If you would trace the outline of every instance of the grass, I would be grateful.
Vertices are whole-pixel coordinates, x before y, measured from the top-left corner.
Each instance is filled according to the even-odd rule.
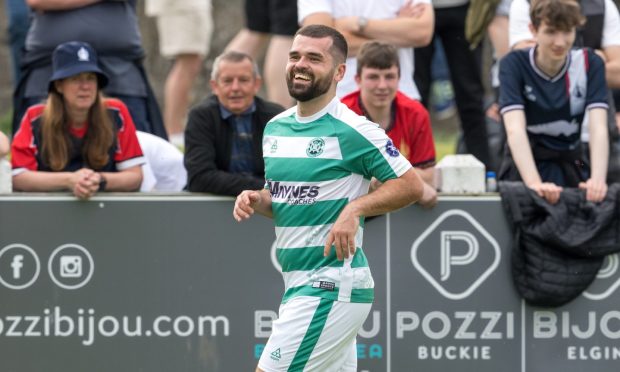
[[[445,155],[454,154],[456,148],[457,134],[444,132],[445,133],[436,133],[434,137],[435,146],[436,150],[436,161],[439,162]]]
[[[7,113],[1,116],[0,119],[0,131],[4,133],[8,136],[10,136],[11,132],[11,130],[12,112],[7,112]]]

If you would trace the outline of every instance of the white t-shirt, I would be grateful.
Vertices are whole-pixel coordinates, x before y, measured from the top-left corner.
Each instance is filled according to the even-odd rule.
[[[211,0],[145,0],[145,14],[149,16],[160,16],[165,14],[190,12],[205,13],[209,11],[211,7]]]
[[[405,4],[406,0],[384,0],[380,1],[374,0],[298,0],[298,20],[300,24],[309,15],[313,13],[324,12],[332,14],[333,18],[337,19],[347,16],[362,16],[371,19],[390,19],[395,18],[400,8]],[[414,65],[413,48],[398,48],[400,62],[401,76],[399,84],[399,89],[412,99],[420,100],[420,95],[413,79]],[[347,58],[346,65],[346,72],[342,81],[338,83],[337,96],[340,98],[358,89],[354,79],[356,73],[357,61],[355,57]],[[432,0],[415,0],[416,3],[426,3],[430,4]]]
[[[534,38],[529,29],[530,19],[529,13],[530,9],[530,3],[526,0],[513,0],[511,5],[509,17],[509,44],[511,48],[517,43],[526,40]],[[620,17],[618,9],[612,0],[605,0],[605,10],[602,39],[601,44],[602,48],[613,46],[620,45]]]
[[[183,163],[183,155],[180,150],[170,143],[161,138],[145,132],[137,131],[137,136],[145,158],[148,161],[142,166],[143,175],[143,179],[140,192],[175,192],[182,191],[187,182],[187,172]]]

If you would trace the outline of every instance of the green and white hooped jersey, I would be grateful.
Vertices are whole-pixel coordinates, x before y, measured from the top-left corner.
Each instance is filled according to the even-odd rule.
[[[382,129],[376,124],[356,114],[335,98],[322,110],[311,117],[297,117],[295,106],[273,118],[266,126],[263,139],[263,153],[265,164],[266,187],[271,193],[273,214],[276,232],[276,256],[281,266],[285,284],[283,303],[295,296],[314,296],[346,302],[372,302],[374,297],[374,284],[367,260],[362,249],[363,231],[363,217],[356,238],[356,254],[345,261],[338,261],[333,246],[329,257],[323,257],[325,241],[332,226],[347,203],[367,193],[371,177],[375,177],[382,182],[399,177],[412,167],[398,151]]]

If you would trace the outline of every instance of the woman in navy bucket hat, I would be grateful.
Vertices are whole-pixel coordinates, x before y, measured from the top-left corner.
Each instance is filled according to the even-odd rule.
[[[13,188],[22,191],[70,191],[79,198],[87,199],[99,191],[134,191],[139,189],[142,178],[141,166],[145,161],[137,138],[134,124],[126,106],[120,100],[104,98],[100,90],[108,83],[108,78],[98,65],[96,52],[88,43],[77,41],[60,44],[53,52],[53,73],[49,83],[47,101],[41,104],[30,107],[24,116],[19,130],[15,136],[12,144]]]
[[[98,79],[98,88],[102,89],[108,84],[108,76],[99,68],[96,53],[89,43],[77,41],[72,41],[66,43],[60,44],[55,50],[52,56],[53,69],[53,73],[50,79],[49,90],[53,88],[54,81],[70,77],[83,72],[90,72],[95,73]]]

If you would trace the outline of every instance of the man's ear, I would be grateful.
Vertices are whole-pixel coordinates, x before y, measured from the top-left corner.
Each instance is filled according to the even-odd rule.
[[[357,73],[354,78],[355,81],[358,86],[359,87],[361,83],[361,78]]]
[[[335,81],[340,82],[344,77],[346,69],[346,67],[345,63],[341,63],[336,67],[336,71],[334,75],[334,80],[337,80]]]
[[[255,77],[254,90],[255,92],[253,93],[257,94],[259,91],[263,81],[261,76],[257,76]]]
[[[214,94],[215,93],[217,89],[217,82],[213,80],[210,80],[210,84],[211,90]]]

